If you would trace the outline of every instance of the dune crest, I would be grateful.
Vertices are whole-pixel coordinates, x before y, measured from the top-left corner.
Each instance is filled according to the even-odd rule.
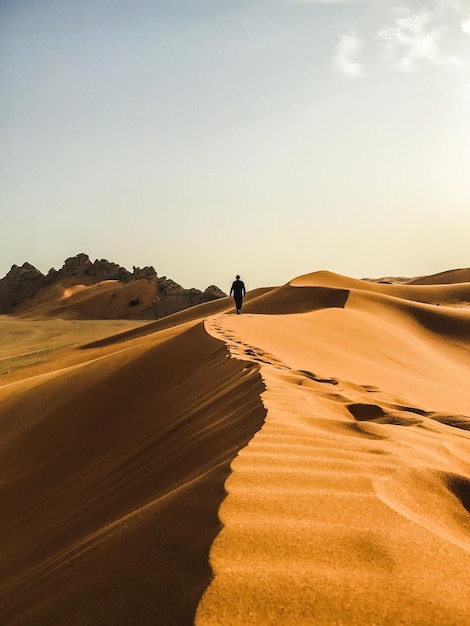
[[[450,270],[427,276],[420,277],[409,281],[409,284],[419,285],[420,284],[438,284],[461,283],[470,283],[470,268],[459,269]]]
[[[0,532],[2,552],[0,567],[0,623],[7,625],[87,624],[192,623],[198,601],[211,577],[207,556],[210,544],[221,526],[216,511],[224,496],[224,483],[231,459],[261,425],[265,413],[259,396],[263,388],[256,367],[229,359],[225,346],[207,335],[199,321],[121,343],[63,354],[54,367],[45,362],[41,374],[24,368],[12,383],[0,386]]]
[[[392,296],[407,300],[437,305],[451,306],[456,305],[470,305],[470,280],[465,282],[450,281],[446,283],[424,278],[405,284],[392,284],[356,279],[326,271],[321,271],[300,276],[290,281],[289,285],[296,287],[325,287],[339,289],[352,289]],[[470,270],[462,270],[464,278],[470,278]]]
[[[470,565],[470,434],[466,425],[470,423],[470,312],[422,303],[431,296],[428,288],[376,285],[325,273],[304,276],[266,296],[273,308],[289,315],[253,314],[214,317],[205,322],[208,332],[226,342],[234,358],[258,362],[266,389],[262,396],[267,412],[265,423],[234,461],[226,485],[228,495],[219,510],[223,528],[211,547],[211,564],[215,575],[197,610],[197,626],[222,624],[366,624],[463,625],[470,617],[470,589],[466,574]],[[432,296],[443,302],[468,293],[468,285],[432,288]],[[287,311],[285,296],[294,288],[300,292],[290,300],[291,310]],[[331,292],[348,293],[341,307]]]

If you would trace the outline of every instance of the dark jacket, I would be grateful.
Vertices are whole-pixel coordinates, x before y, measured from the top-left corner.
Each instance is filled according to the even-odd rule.
[[[246,295],[246,291],[244,283],[242,280],[235,280],[232,285],[230,292],[230,296],[231,296],[233,292],[234,297],[238,298]]]

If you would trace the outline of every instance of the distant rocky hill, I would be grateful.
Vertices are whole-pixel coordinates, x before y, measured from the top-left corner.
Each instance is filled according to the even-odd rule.
[[[135,266],[131,272],[115,263],[103,259],[92,262],[88,255],[81,253],[66,260],[61,269],[57,270],[53,268],[45,275],[28,262],[21,266],[13,265],[10,271],[0,281],[0,313],[24,317],[60,317],[70,319],[156,319],[204,302],[224,297],[225,293],[215,285],[211,285],[203,292],[194,288],[186,289],[164,276],[160,278],[152,266],[141,268]]]

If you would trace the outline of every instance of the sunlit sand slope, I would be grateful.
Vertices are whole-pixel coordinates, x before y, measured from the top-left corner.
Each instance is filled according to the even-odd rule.
[[[223,487],[231,459],[261,425],[265,412],[259,397],[263,387],[255,365],[229,359],[225,345],[209,336],[200,323],[154,334],[138,341],[80,352],[81,361],[66,359],[47,371],[0,387],[0,623],[25,625],[192,624],[197,602],[212,576],[207,557],[210,545],[220,527],[217,510],[225,494]]]
[[[429,276],[425,276],[411,280],[408,284],[440,284],[459,283],[470,282],[470,268],[464,268],[462,269],[458,269],[450,270]]]
[[[18,306],[15,312],[16,316],[26,318],[40,318],[44,319],[57,317],[63,319],[101,319],[124,318],[141,311],[153,308],[152,302],[156,295],[156,286],[155,281],[143,279],[127,282],[123,282],[116,280],[103,280],[95,284],[91,278],[84,278],[77,284],[77,278],[69,278],[42,289],[29,299]]]
[[[376,285],[323,273],[300,278],[246,307],[247,315],[214,317],[206,321],[206,330],[227,343],[234,357],[259,363],[266,389],[262,397],[267,410],[266,423],[232,463],[232,473],[225,482],[228,494],[219,511],[224,527],[211,548],[211,562],[215,575],[197,610],[197,624],[304,624],[452,626],[470,624],[470,366],[470,311],[449,306],[458,298],[468,298],[469,284],[427,287]],[[422,304],[434,299],[441,305]]]

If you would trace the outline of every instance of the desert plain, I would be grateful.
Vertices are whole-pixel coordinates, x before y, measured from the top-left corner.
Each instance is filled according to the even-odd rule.
[[[184,625],[372,625],[467,626],[470,622],[470,270],[462,269],[413,280],[359,280],[323,271],[297,277],[284,286],[250,291],[238,316],[229,297],[209,302],[153,322],[0,317],[0,624],[5,626]]]

